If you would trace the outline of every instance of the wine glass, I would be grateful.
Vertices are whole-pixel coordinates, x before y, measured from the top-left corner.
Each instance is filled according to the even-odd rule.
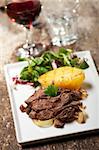
[[[77,26],[77,19],[78,11],[77,13],[79,6],[79,2],[80,0],[49,0],[43,0],[42,3],[43,7],[42,11],[47,23],[49,35],[50,35],[52,44],[58,46],[63,46],[70,45],[74,44],[77,40],[78,39]]]
[[[22,47],[18,49],[18,51],[17,55],[22,58],[32,56],[30,55],[34,56],[38,55],[41,49],[40,45],[36,45],[35,43],[31,43],[29,40],[29,32],[26,31],[29,30],[30,32],[32,27],[33,29],[33,23],[39,15],[41,11],[41,4],[39,0],[6,0],[6,12],[9,17],[13,23],[14,22],[15,22],[21,25],[26,32],[26,41],[22,46]]]

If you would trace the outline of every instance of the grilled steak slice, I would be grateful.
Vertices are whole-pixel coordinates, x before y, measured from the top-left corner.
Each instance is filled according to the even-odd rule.
[[[53,111],[46,109],[45,110],[37,112],[33,111],[33,110],[29,113],[29,117],[32,119],[40,120],[44,121],[42,120],[48,120],[54,117],[53,112]]]
[[[24,102],[27,104],[29,104],[33,101],[42,97],[43,96],[45,96],[44,90],[42,89],[40,89],[37,91]]]
[[[29,97],[27,101],[25,101],[27,105],[28,104],[31,108],[32,110],[37,111],[41,111],[41,110],[54,108],[61,107],[71,102],[76,100],[76,101],[81,99],[81,93],[78,91],[74,91],[61,89],[59,92],[59,95],[55,97],[52,97],[46,96],[43,89],[41,89],[39,90],[30,97]],[[39,95],[40,94],[42,95]]]
[[[60,120],[56,119],[55,118],[54,125],[56,128],[63,128],[65,123]]]
[[[66,120],[66,118],[69,119],[67,118],[71,118],[70,117],[75,115],[75,112],[79,112],[79,110],[80,112],[79,107],[81,104],[80,102],[74,102],[76,103],[73,102],[69,104],[62,107],[61,106],[53,109],[54,108],[50,109],[47,109],[41,110],[37,112],[34,110],[33,110],[29,113],[29,117],[32,119],[43,120],[47,120],[52,118],[56,118],[62,120]]]
[[[53,111],[54,111],[54,116],[58,116],[61,112],[67,109],[67,110],[72,108],[76,106],[77,106],[77,110],[79,110],[79,106],[82,106],[82,103],[79,101],[74,101],[70,103],[61,107],[56,108],[58,107],[56,107]]]
[[[71,104],[73,103],[69,104],[70,105],[66,107],[61,110],[59,114],[58,112],[58,116],[57,114],[56,119],[58,119],[62,121],[63,122],[71,122],[75,120],[76,118],[76,114],[80,111],[79,106],[81,106],[81,105],[80,101],[79,103],[75,103]]]
[[[55,121],[54,122],[55,127],[63,127],[66,122],[71,122],[75,120],[75,118],[76,114],[80,111],[79,107],[83,104],[80,101],[82,96],[82,92],[81,94],[80,90],[76,90],[62,89],[60,88],[58,92],[58,96],[54,97],[46,96],[43,89],[40,89],[36,92],[30,97],[25,101],[27,105],[27,109],[26,107],[25,111],[29,116],[31,119],[42,120],[47,120],[53,118],[54,118]]]

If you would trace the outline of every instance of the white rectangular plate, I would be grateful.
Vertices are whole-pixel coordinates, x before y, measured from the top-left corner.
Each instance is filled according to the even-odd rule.
[[[16,132],[17,141],[21,144],[29,142],[34,142],[52,138],[66,135],[70,135],[76,133],[93,130],[95,129],[99,129],[99,116],[98,118],[99,110],[99,91],[98,93],[99,79],[98,74],[95,67],[93,60],[89,51],[85,51],[81,52],[77,52],[77,55],[81,57],[81,58],[85,57],[84,58],[88,59],[88,63],[90,67],[84,71],[85,73],[86,78],[84,82],[84,87],[85,85],[88,93],[88,98],[82,102],[87,106],[86,111],[89,117],[86,122],[85,124],[79,124],[76,122],[71,123],[64,125],[66,126],[62,129],[58,129],[52,126],[53,127],[45,128],[41,128],[33,124],[32,120],[29,118],[27,114],[21,112],[19,108],[22,103],[34,92],[34,89],[32,87],[24,85],[19,85],[17,86],[17,90],[14,90],[12,87],[12,77],[14,77],[19,74],[23,67],[27,66],[27,62],[20,62],[6,65],[4,69],[5,69],[5,74],[8,90],[10,98],[11,105],[14,121]]]

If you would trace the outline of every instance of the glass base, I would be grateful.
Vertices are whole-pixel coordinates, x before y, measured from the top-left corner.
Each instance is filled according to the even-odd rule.
[[[69,45],[73,44],[77,42],[78,38],[76,35],[72,35],[70,36],[66,36],[62,38],[62,44],[63,46],[68,45]]]
[[[73,44],[77,42],[78,38],[76,35],[71,35],[73,36],[65,36],[61,37],[61,40],[60,37],[54,37],[52,40],[52,44],[56,46],[60,46],[59,47]]]
[[[46,47],[44,44],[39,43],[33,44],[35,43],[32,44],[26,43],[17,48],[17,51],[16,56],[22,59],[23,58],[36,57],[40,55],[45,51]]]

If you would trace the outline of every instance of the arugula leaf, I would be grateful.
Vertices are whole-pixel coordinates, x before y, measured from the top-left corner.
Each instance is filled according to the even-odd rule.
[[[72,51],[71,49],[60,48],[59,51],[59,55],[62,54],[69,55],[73,52]]]
[[[85,69],[89,68],[89,66],[85,60],[79,65],[80,70],[81,69]]]
[[[26,59],[25,58],[17,57],[17,61],[26,61]]]
[[[20,79],[26,80],[29,81],[31,80],[31,75],[28,71],[28,67],[23,67],[25,68],[21,71],[20,75]]]
[[[67,55],[66,57],[66,55],[62,53],[61,55],[62,57],[63,64],[66,66],[71,66],[70,60],[69,59]]]
[[[84,59],[82,60],[83,59],[76,57],[78,58],[71,59],[70,62],[72,67],[76,67],[82,69],[87,69],[89,66],[85,60]]]
[[[44,61],[42,57],[39,57],[35,58],[35,61],[36,65],[41,65],[43,61]]]
[[[46,91],[44,91],[46,95],[53,97],[57,96],[58,92],[58,87],[57,87],[54,85],[50,85],[44,90]]]
[[[48,70],[47,68],[42,66],[43,67],[39,66],[36,66],[35,68],[37,72],[38,70],[39,75],[41,75],[49,71]]]
[[[74,58],[70,60],[70,61],[72,67],[77,67],[78,66],[79,58]]]
[[[29,64],[29,62],[28,61],[29,65],[31,65],[32,67],[36,66],[36,61],[35,63],[34,57]]]

